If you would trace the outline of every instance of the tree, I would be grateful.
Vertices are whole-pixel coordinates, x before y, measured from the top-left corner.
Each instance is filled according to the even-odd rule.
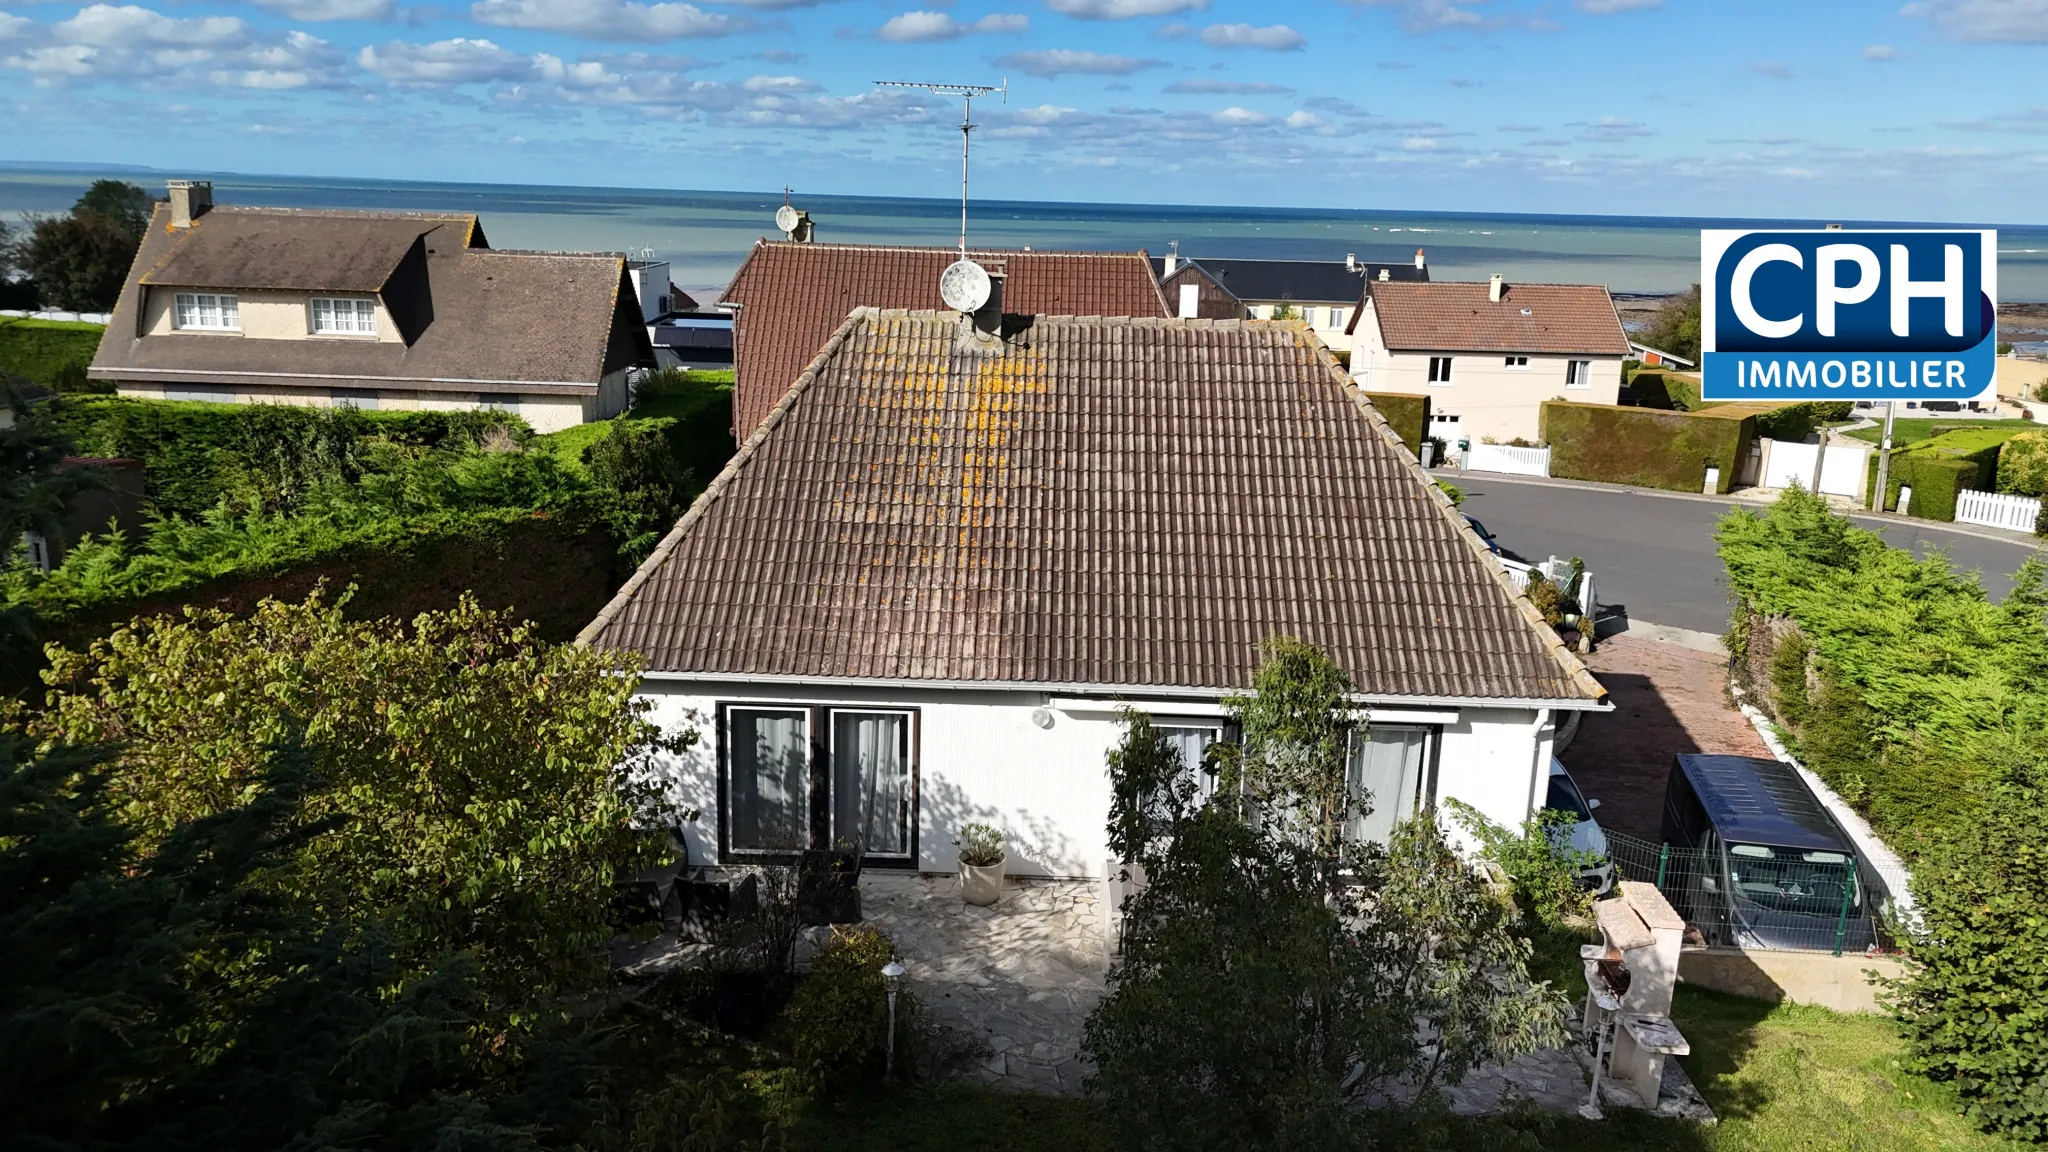
[[[74,216],[99,215],[120,223],[139,241],[147,227],[155,202],[142,187],[124,181],[101,179],[94,181],[74,205],[71,211]]]
[[[1701,335],[1701,295],[1699,285],[1695,284],[1685,293],[1667,298],[1648,325],[1640,334],[1640,341],[1644,345],[1699,363]]]
[[[614,420],[607,435],[585,448],[585,463],[601,494],[603,512],[625,562],[637,566],[678,519],[686,506],[682,495],[688,476],[677,461],[662,427],[648,422]]]
[[[614,654],[541,641],[532,630],[465,597],[455,610],[423,614],[409,624],[352,621],[318,592],[301,603],[264,602],[247,618],[196,610],[124,625],[83,652],[52,649],[47,709],[31,726],[37,737],[77,744],[121,741],[108,796],[147,853],[188,823],[238,809],[261,787],[270,750],[287,740],[307,746],[316,783],[286,821],[288,830],[329,829],[309,839],[269,879],[279,898],[318,907],[334,921],[378,920],[389,934],[401,973],[423,973],[443,954],[466,953],[494,1007],[509,1017],[598,978],[614,878],[649,862],[658,845],[635,822],[660,819],[659,795],[644,758],[663,740],[631,699],[637,678]]]
[[[10,423],[0,427],[0,567],[13,560],[26,532],[55,535],[68,497],[94,481],[93,473],[84,469],[58,470],[71,448],[46,405],[29,403],[25,395],[25,381],[0,372],[0,410],[10,414]]]
[[[139,233],[130,230],[125,221],[93,212],[57,217],[48,217],[34,221],[29,239],[21,247],[21,262],[38,285],[43,304],[76,311],[111,311],[124,284],[139,243]]]
[[[1108,760],[1113,785],[1109,843],[1142,887],[1125,907],[1122,960],[1086,1029],[1086,1048],[1097,1069],[1088,1090],[1107,1101],[1120,1146],[1131,1148],[1297,1149],[1356,1146],[1360,1103],[1428,1095],[1484,1063],[1562,1042],[1563,997],[1527,977],[1528,943],[1513,932],[1514,909],[1449,845],[1428,811],[1398,826],[1388,847],[1353,840],[1345,832],[1371,805],[1348,785],[1348,747],[1355,731],[1348,677],[1313,646],[1280,637],[1268,643],[1252,697],[1230,701],[1243,741],[1212,749],[1213,801],[1143,714],[1125,712],[1125,736]]]

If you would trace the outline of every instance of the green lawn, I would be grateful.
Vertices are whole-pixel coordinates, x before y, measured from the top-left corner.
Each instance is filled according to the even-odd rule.
[[[1901,1045],[1885,1017],[1843,1015],[1818,1008],[1769,1004],[1692,988],[1681,988],[1673,1014],[1695,1051],[1682,1062],[1721,1120],[1708,1128],[1616,1110],[1601,1124],[1537,1114],[1470,1121],[1443,1119],[1391,1136],[1389,1147],[1471,1150],[1516,1148],[1627,1152],[2016,1152],[2021,1146],[1978,1133],[1955,1113],[1953,1096],[1941,1087],[1897,1069]],[[1106,1152],[1110,1146],[1095,1105],[1087,1101],[1027,1096],[968,1086],[947,1086],[818,1106],[798,1125],[790,1147],[821,1152],[1042,1152]]]
[[[1894,421],[1893,444],[1896,448],[1933,438],[1936,428],[1946,431],[1956,429],[1982,430],[1994,434],[1999,441],[2040,426],[2030,421],[2013,419],[2001,420],[1975,420],[1950,416],[1945,418],[1899,418]],[[1882,433],[1880,415],[1880,425],[1848,431],[1844,435],[1873,444],[1880,443]]]

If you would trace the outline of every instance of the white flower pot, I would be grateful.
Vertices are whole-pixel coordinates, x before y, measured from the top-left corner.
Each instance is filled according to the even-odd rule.
[[[1001,894],[1007,858],[993,865],[972,865],[962,861],[958,864],[963,899],[966,903],[985,906],[996,905]]]

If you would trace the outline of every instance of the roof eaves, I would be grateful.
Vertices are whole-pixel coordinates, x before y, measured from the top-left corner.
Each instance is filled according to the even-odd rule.
[[[653,573],[660,569],[683,537],[732,486],[739,471],[753,459],[768,436],[781,424],[799,397],[809,389],[826,363],[835,355],[854,329],[877,310],[863,306],[853,310],[721,471],[617,593],[575,637],[577,645],[591,645],[614,618],[622,611]]]

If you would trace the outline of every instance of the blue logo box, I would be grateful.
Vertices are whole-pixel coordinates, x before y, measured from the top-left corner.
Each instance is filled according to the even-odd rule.
[[[1974,400],[1990,395],[1995,387],[1996,307],[1996,232],[1989,230],[1704,230],[1702,236],[1703,400]]]

